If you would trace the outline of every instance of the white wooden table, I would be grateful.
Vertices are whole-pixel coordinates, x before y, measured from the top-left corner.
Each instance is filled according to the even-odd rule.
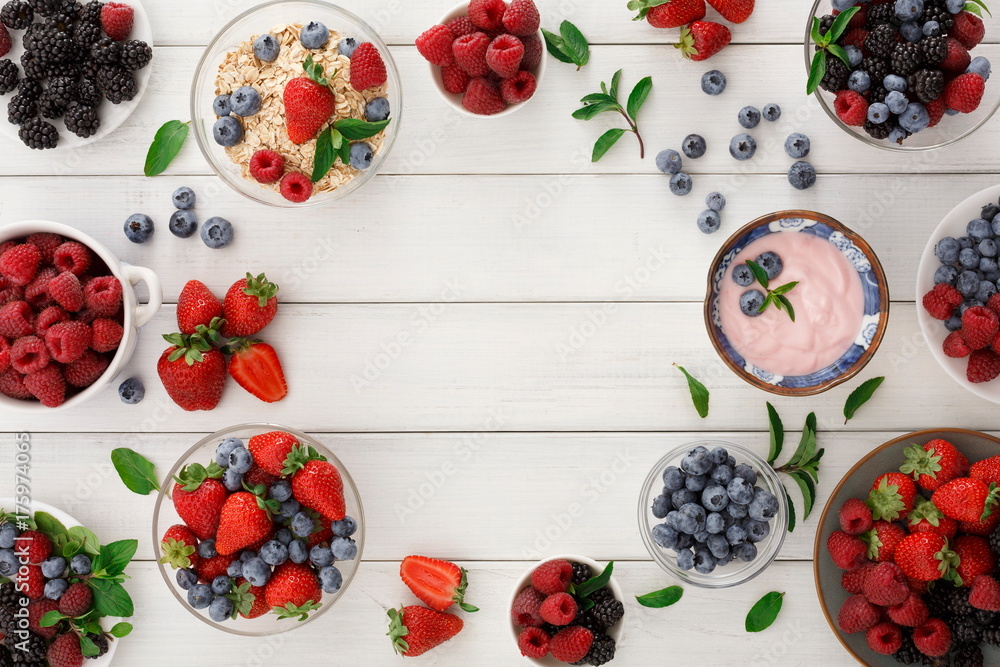
[[[817,509],[849,466],[874,446],[902,432],[933,426],[998,427],[991,407],[953,384],[927,354],[915,320],[914,270],[928,234],[956,202],[996,181],[1000,123],[989,124],[972,140],[920,159],[873,150],[845,137],[805,93],[801,39],[807,7],[799,0],[762,1],[753,19],[734,30],[735,43],[708,64],[683,63],[668,45],[677,34],[633,22],[623,0],[541,0],[546,28],[570,17],[593,43],[591,63],[581,72],[554,61],[531,107],[505,119],[467,119],[450,112],[434,90],[412,39],[441,15],[448,1],[344,0],[343,4],[377,26],[391,46],[404,80],[406,104],[402,133],[384,172],[363,190],[338,205],[294,213],[253,205],[213,178],[192,141],[164,177],[142,177],[144,153],[157,127],[168,119],[187,119],[189,82],[203,44],[246,3],[239,0],[147,1],[157,39],[151,88],[131,120],[101,144],[71,154],[30,152],[6,143],[0,163],[0,224],[33,217],[75,224],[130,262],[157,270],[172,305],[185,280],[199,278],[220,294],[247,270],[264,271],[282,287],[280,315],[265,333],[282,355],[291,390],[285,402],[266,407],[232,384],[215,412],[185,413],[171,404],[154,374],[163,334],[174,330],[174,307],[168,304],[144,331],[128,371],[146,383],[147,397],[139,406],[123,406],[112,389],[76,411],[38,416],[0,412],[0,458],[12,460],[14,432],[31,432],[33,497],[65,508],[104,539],[139,538],[141,559],[131,566],[136,632],[122,643],[116,665],[175,665],[178,646],[198,665],[396,664],[385,635],[385,608],[413,601],[397,575],[398,560],[414,552],[456,560],[470,570],[470,600],[482,608],[456,640],[422,658],[427,665],[521,665],[507,631],[507,599],[515,578],[542,556],[571,552],[616,562],[616,575],[629,597],[676,583],[650,560],[637,533],[636,504],[642,479],[666,450],[711,435],[767,451],[765,395],[738,380],[717,358],[703,328],[701,306],[708,263],[725,237],[748,220],[776,209],[806,207],[833,215],[866,236],[885,264],[893,296],[891,323],[881,350],[862,377],[888,376],[876,398],[846,427],[838,416],[853,383],[812,399],[772,399],[791,431],[815,410],[825,449]],[[153,499],[130,494],[108,463],[111,448],[128,445],[155,461],[162,475],[195,439],[228,425],[265,419],[315,433],[343,459],[363,494],[369,534],[361,573],[337,607],[320,621],[294,633],[261,641],[224,635],[195,620],[167,593],[157,571],[150,527]],[[811,558],[818,510],[788,538],[778,560],[758,579],[732,590],[712,593],[689,587],[676,607],[650,611],[627,599],[626,625],[616,665],[680,664],[739,665],[854,664],[825,624],[814,592]],[[612,118],[583,123],[569,118],[577,100],[624,67],[623,88],[650,74],[655,87],[639,119],[649,152],[642,162],[630,136],[594,166],[589,149]],[[236,242],[221,252],[167,233],[171,191],[184,184],[197,190],[199,219],[220,214],[235,223]],[[652,157],[693,131],[705,135],[710,153],[689,165],[696,187],[686,199],[672,196]],[[734,163],[726,150],[741,106],[779,102],[785,114],[754,131],[761,149],[750,163]],[[794,130],[810,134],[820,182],[808,192],[787,185],[783,138]],[[744,614],[770,589],[789,592],[779,622],[758,636],[743,632]],[[693,223],[712,189],[728,196],[722,232],[704,237]],[[134,246],[121,234],[122,221],[135,211],[151,214],[159,228],[152,243]],[[711,415],[699,420],[675,361],[702,379],[712,391]],[[700,92],[699,75],[714,66],[729,75],[726,94],[713,99]]]

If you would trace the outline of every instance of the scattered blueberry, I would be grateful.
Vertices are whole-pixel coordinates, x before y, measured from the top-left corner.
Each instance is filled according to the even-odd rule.
[[[720,70],[711,70],[702,74],[701,83],[701,87],[704,92],[709,95],[714,96],[720,95],[726,89],[727,81],[725,76]]]
[[[332,565],[328,565],[321,568],[319,572],[319,578],[320,584],[324,592],[330,594],[336,593],[341,588],[343,581],[342,575],[338,569]]]
[[[746,315],[750,317],[756,317],[760,315],[760,309],[764,302],[765,297],[763,293],[756,289],[751,289],[743,293],[740,298],[740,303],[741,311]]]
[[[358,45],[358,43],[356,39],[352,37],[346,37],[341,39],[338,45],[338,52],[346,57],[351,58]]]
[[[801,133],[793,133],[787,137],[784,148],[789,157],[796,159],[802,159],[809,155],[811,148],[811,142],[808,136]]]
[[[223,94],[216,97],[213,102],[213,110],[216,115],[222,117],[228,117],[231,113],[230,95]]]
[[[747,129],[753,129],[760,123],[761,117],[761,113],[756,107],[750,106],[746,106],[738,112],[738,120],[741,126]]]
[[[183,590],[190,590],[196,583],[197,585],[198,578],[197,574],[190,568],[177,569],[176,578],[179,587]]]
[[[215,545],[217,541],[213,538],[209,538],[199,542],[197,549],[198,554],[201,558],[210,559],[218,555]]]
[[[223,116],[216,121],[213,127],[213,136],[216,143],[224,147],[231,147],[236,145],[242,141],[244,134],[244,129],[242,123],[237,119],[232,116]]]
[[[697,159],[703,156],[708,148],[705,139],[700,135],[694,134],[690,134],[682,141],[682,151],[688,158]]]
[[[124,232],[127,238],[134,243],[140,244],[148,241],[154,232],[154,224],[151,218],[144,214],[134,214],[128,217],[124,225]]]
[[[227,246],[232,242],[234,234],[233,228],[231,223],[223,218],[219,217],[210,217],[202,227],[200,234],[203,241],[209,248],[216,249],[220,249]]]
[[[764,119],[770,122],[775,122],[781,117],[781,110],[780,106],[774,103],[768,103],[763,107],[762,114]]]
[[[756,142],[752,136],[743,132],[733,137],[730,144],[729,151],[732,157],[738,160],[742,161],[750,159],[755,155],[757,147]]]
[[[761,254],[755,259],[755,263],[763,268],[769,280],[773,280],[777,278],[783,270],[783,261],[779,255],[770,251],[768,251]]]
[[[735,283],[743,287],[749,287],[755,280],[753,273],[747,264],[741,264],[736,266],[735,266],[732,272],[732,278]]]
[[[387,98],[383,97],[376,97],[367,103],[365,110],[365,117],[368,122],[380,122],[388,119],[390,115],[390,104]]]
[[[233,614],[236,606],[232,600],[224,596],[220,596],[212,600],[209,606],[209,615],[210,619],[216,622],[223,622],[230,618]]]
[[[329,41],[330,33],[329,29],[322,23],[313,21],[305,25],[300,32],[300,41],[303,47],[309,49],[320,49],[326,46]]]
[[[371,166],[374,156],[373,148],[367,142],[359,141],[351,144],[350,149],[350,166],[355,169],[360,170],[366,170]]]
[[[679,153],[672,149],[666,149],[657,154],[655,160],[657,168],[663,173],[672,175],[678,173],[682,167],[682,159]]]
[[[698,217],[697,224],[699,230],[706,234],[712,234],[719,230],[721,223],[721,218],[718,212],[714,210],[709,209],[702,212]]]
[[[123,403],[132,405],[137,404],[143,400],[144,396],[144,386],[140,380],[136,378],[129,378],[120,384],[118,390],[119,396]]]
[[[713,211],[720,212],[725,208],[727,202],[725,196],[718,192],[713,192],[706,196],[706,206]]]
[[[198,226],[197,216],[193,211],[187,210],[177,210],[171,215],[168,226],[169,231],[175,236],[181,238],[189,238],[194,234]]]
[[[685,172],[678,172],[671,177],[669,184],[669,188],[674,195],[680,196],[684,196],[690,193],[693,187],[693,182],[691,177]]]
[[[265,62],[272,62],[277,59],[280,52],[280,46],[276,38],[270,34],[263,34],[256,38],[253,45],[254,52],[257,58]]]
[[[795,189],[802,190],[809,189],[815,184],[817,177],[815,169],[809,162],[799,161],[793,164],[788,172],[788,178],[789,182]]]

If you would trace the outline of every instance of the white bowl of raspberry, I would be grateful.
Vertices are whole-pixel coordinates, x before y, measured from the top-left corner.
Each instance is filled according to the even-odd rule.
[[[38,412],[75,407],[93,397],[114,381],[127,364],[136,347],[139,328],[149,322],[162,305],[162,286],[152,270],[123,263],[95,239],[69,226],[49,221],[27,220],[0,227],[0,285],[0,361],[0,408],[23,412]],[[9,250],[22,245],[34,245],[38,257],[28,282],[20,286],[27,273],[9,279],[19,262],[5,256]],[[84,279],[58,279],[59,302],[49,293],[50,283],[65,272]],[[144,282],[149,295],[146,303],[140,305],[134,286]],[[90,331],[84,331],[70,322],[84,322]],[[29,266],[34,252],[23,251]]]

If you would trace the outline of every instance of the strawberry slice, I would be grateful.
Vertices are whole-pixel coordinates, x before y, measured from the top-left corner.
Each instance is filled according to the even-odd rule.
[[[403,560],[400,567],[400,575],[403,582],[407,585],[417,598],[436,611],[444,611],[456,602],[462,610],[468,612],[476,612],[478,608],[463,602],[468,583],[466,570],[450,562],[412,554]]]
[[[270,403],[279,401],[287,395],[287,385],[279,358],[273,347],[258,340],[237,338],[230,340],[225,351],[232,355],[228,363],[228,372],[238,384],[260,400]]]

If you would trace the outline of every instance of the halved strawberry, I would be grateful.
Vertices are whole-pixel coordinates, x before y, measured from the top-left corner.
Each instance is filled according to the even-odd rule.
[[[260,400],[270,403],[279,401],[287,395],[288,388],[278,356],[273,347],[260,341],[243,338],[230,339],[224,351],[231,356],[228,363],[228,372],[238,384]]]
[[[417,555],[405,557],[400,566],[400,575],[403,582],[407,585],[417,598],[436,611],[444,611],[456,602],[462,610],[468,612],[476,612],[478,608],[464,602],[465,595],[468,583],[466,570],[450,562]]]

